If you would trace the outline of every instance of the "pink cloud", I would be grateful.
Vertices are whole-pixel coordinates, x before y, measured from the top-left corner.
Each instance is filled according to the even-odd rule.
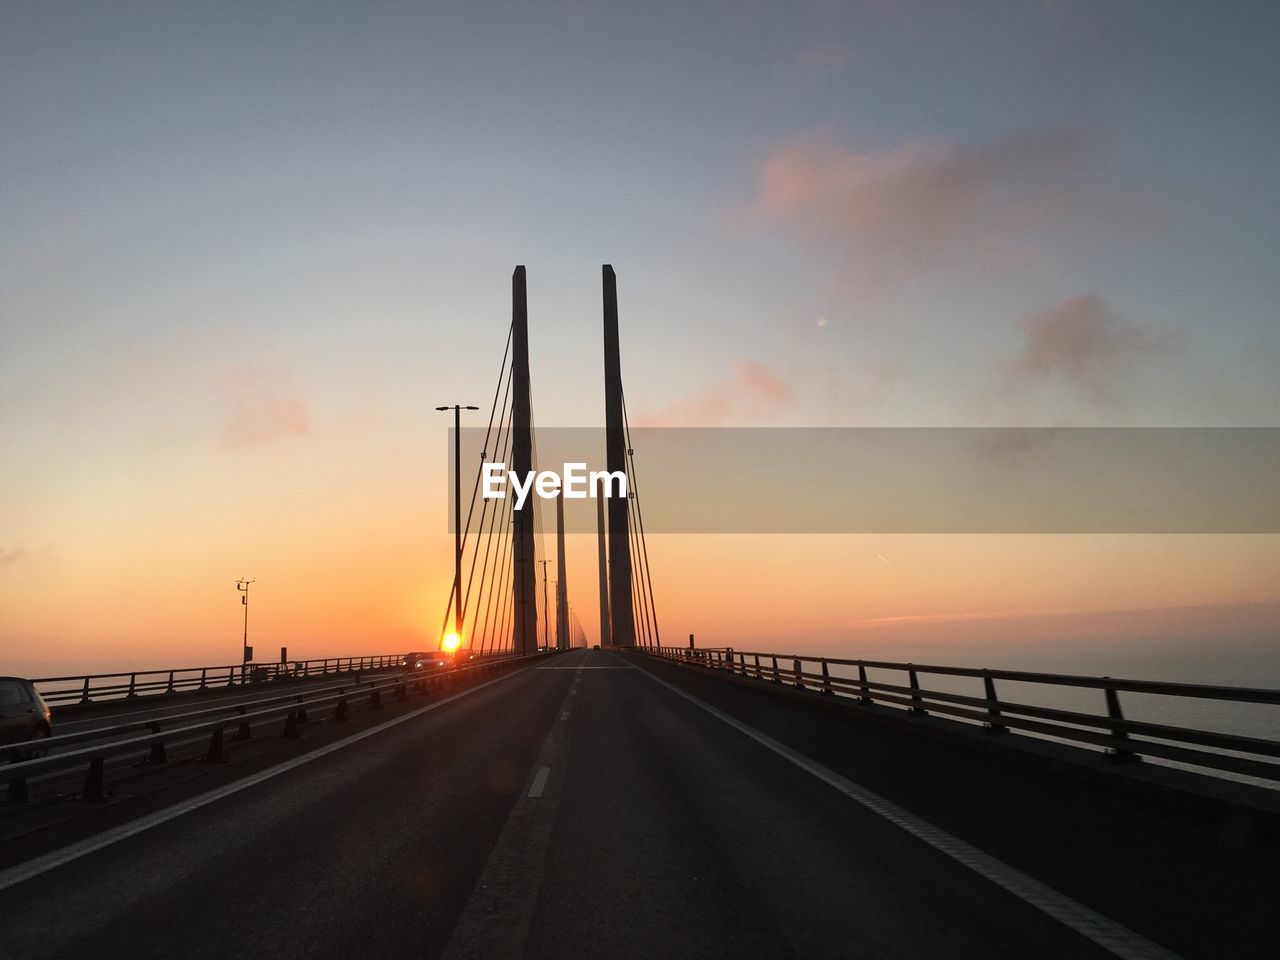
[[[975,145],[958,145],[940,141],[912,142],[885,152],[857,152],[821,138],[805,138],[781,146],[765,159],[751,210],[757,218],[783,226],[805,240],[842,254],[877,257],[988,259],[1015,254],[1017,239],[1064,216],[1081,197],[1078,174],[1084,164],[1088,139],[1069,131],[1020,134]]]
[[[729,421],[764,416],[777,407],[790,404],[794,399],[793,389],[776,374],[760,363],[748,359],[733,362],[731,376],[675,401],[656,413],[637,415],[632,426],[639,427],[672,426],[720,426]]]
[[[1110,401],[1121,383],[1145,357],[1166,351],[1173,341],[1170,335],[1116,313],[1096,292],[1068,297],[1057,305],[1020,321],[1025,338],[1021,350],[1005,367],[1006,385],[1012,388],[1024,388],[1051,379],[1062,379],[1085,390],[1093,400]]]
[[[223,432],[223,439],[226,444],[237,447],[259,445],[310,433],[309,411],[293,373],[286,369],[270,369],[250,367],[241,367],[225,372],[218,380],[216,392],[231,403],[230,417]]]

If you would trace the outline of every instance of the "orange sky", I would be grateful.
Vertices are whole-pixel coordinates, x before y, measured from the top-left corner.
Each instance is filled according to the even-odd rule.
[[[27,550],[0,577],[0,632],[8,641],[7,668],[32,672],[233,662],[239,654],[241,608],[233,584],[238,575],[255,576],[249,633],[260,659],[272,659],[285,644],[293,657],[396,652],[434,642],[450,586],[452,540],[444,525],[444,491],[419,472],[380,483],[371,464],[354,463],[328,471],[291,464],[304,479],[279,497],[236,496],[233,470],[176,493],[149,486],[100,491],[63,513],[56,548]],[[1249,606],[1277,600],[1271,572],[1280,562],[1280,537],[1227,535],[829,535],[825,536],[653,535],[648,542],[661,628],[666,642],[684,642],[692,631],[703,645],[759,646],[869,656],[953,640],[959,656],[967,643],[1052,637],[1055,620],[1068,632],[1081,633],[1079,614],[1094,611],[1151,611],[1111,619],[1116,639],[1141,637],[1174,624],[1159,608],[1205,607],[1213,616],[1197,625],[1227,639],[1274,635],[1275,610]],[[593,642],[598,630],[595,537],[568,536],[569,599]],[[378,490],[378,496],[353,496],[346,490]],[[1107,633],[1095,625],[1083,631],[1096,638]]]
[[[235,578],[256,576],[249,636],[262,659],[401,651],[435,642],[451,579],[442,404],[489,405],[511,316],[511,268],[527,264],[532,390],[538,426],[598,427],[603,419],[600,263],[617,267],[623,376],[632,424],[837,427],[1274,426],[1280,405],[1274,252],[1277,242],[1274,5],[1226,18],[1206,3],[1156,17],[1130,3],[1063,18],[1058,4],[1009,4],[996,23],[942,3],[927,17],[900,16],[895,4],[825,3],[721,5],[673,24],[661,5],[527,5],[495,18],[480,5],[331,6],[303,31],[286,5],[169,5],[165,19],[95,3],[66,18],[51,4],[4,5],[0,111],[4,168],[0,252],[0,673],[238,661],[241,611]],[[663,636],[857,651],[1003,639],[1199,635],[1206,644],[1280,637],[1280,536],[666,536],[649,543]],[[570,539],[570,600],[595,636],[595,543],[578,535]],[[1085,624],[1081,612],[1188,609],[1204,614],[1116,613]]]

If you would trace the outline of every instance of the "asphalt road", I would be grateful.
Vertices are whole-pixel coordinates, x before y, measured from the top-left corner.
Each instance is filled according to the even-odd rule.
[[[9,886],[0,871],[0,954],[7,958],[220,957],[712,957],[1089,958],[1115,955],[670,689],[623,657],[594,651],[568,653],[397,718],[363,738],[249,783],[173,817],[160,810],[155,825]]]

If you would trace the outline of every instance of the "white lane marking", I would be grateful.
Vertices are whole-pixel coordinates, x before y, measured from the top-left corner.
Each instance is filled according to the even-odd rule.
[[[580,672],[573,679],[535,761],[535,772],[526,798],[517,798],[441,956],[446,960],[520,960],[542,887],[546,853],[567,767],[568,745],[572,731],[567,720],[583,679]],[[549,777],[553,768],[558,772],[555,780]]]
[[[535,668],[525,667],[429,704],[411,712],[246,777],[70,845],[0,872],[0,891],[2,891],[138,834],[294,769],[490,686]]]
[[[1138,934],[901,808],[860,785],[821,765],[642,668],[645,675],[875,813],[938,850],[1124,960],[1182,960],[1178,955]]]
[[[531,798],[540,798],[543,794],[551,769],[549,765],[544,765],[539,767],[529,791],[528,796]],[[567,713],[562,715],[562,719],[567,718]]]

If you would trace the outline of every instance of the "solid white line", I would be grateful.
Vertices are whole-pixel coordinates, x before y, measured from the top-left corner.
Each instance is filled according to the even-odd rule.
[[[1177,955],[903,809],[673,685],[642,668],[645,675],[875,813],[999,886],[1124,960],[1181,960]]]
[[[550,772],[550,766],[544,765],[539,768],[536,774],[528,794],[529,798],[540,798],[543,794]]]
[[[228,784],[31,860],[0,872],[0,892],[121,841],[287,772],[492,685],[534,668],[526,667],[462,691],[413,711]]]

